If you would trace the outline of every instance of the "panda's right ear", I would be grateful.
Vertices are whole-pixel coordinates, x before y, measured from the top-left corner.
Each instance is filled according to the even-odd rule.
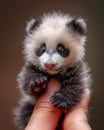
[[[41,20],[39,20],[41,19],[37,20],[33,18],[27,23],[26,32],[28,34],[32,34],[34,30],[36,30],[39,26],[41,24]]]

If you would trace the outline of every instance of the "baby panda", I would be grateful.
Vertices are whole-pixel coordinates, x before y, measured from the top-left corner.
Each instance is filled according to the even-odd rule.
[[[91,77],[90,79],[89,68],[87,64],[86,64],[84,59],[85,53],[86,29],[86,25],[85,21],[81,18],[76,18],[69,15],[70,14],[57,13],[52,13],[44,14],[44,15],[38,19],[33,19],[29,22],[28,23],[26,29],[26,35],[23,46],[23,51],[24,55],[25,63],[21,71],[18,76],[19,90],[20,88],[21,94],[21,98],[19,103],[19,107],[15,110],[15,121],[18,128],[23,129],[25,128],[30,118],[34,108],[37,100],[40,95],[46,90],[48,83],[50,79],[55,78],[60,82],[61,86],[59,90],[55,93],[53,95],[50,99],[51,103],[56,107],[62,110],[69,110],[73,108],[74,106],[80,102],[81,98],[85,88],[89,88],[90,90]]]

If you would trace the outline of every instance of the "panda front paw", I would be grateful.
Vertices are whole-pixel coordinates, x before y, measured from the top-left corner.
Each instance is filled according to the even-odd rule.
[[[45,76],[42,74],[37,74],[36,76],[36,74],[32,76],[28,79],[27,80],[24,86],[24,90],[26,94],[31,95],[31,94],[36,96],[43,92],[45,91],[43,90],[45,90],[47,86],[48,80],[47,76]]]
[[[62,110],[69,110],[78,103],[76,99],[75,101],[71,96],[67,95],[64,94],[60,92],[56,92],[51,98],[50,100],[54,106]]]
[[[36,95],[40,94],[41,93],[45,90],[47,86],[48,78],[46,76],[42,75],[38,75],[37,77],[32,78],[31,82],[30,80],[30,85],[32,92]]]
[[[54,106],[63,110],[66,110],[70,108],[69,104],[66,99],[66,97],[62,94],[58,92],[57,92],[50,98],[52,99],[50,99],[52,103]]]

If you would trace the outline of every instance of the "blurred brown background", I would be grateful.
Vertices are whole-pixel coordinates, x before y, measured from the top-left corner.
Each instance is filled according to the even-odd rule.
[[[104,130],[104,79],[103,81],[104,75],[104,39],[103,41],[104,35],[103,37],[104,31],[104,4],[103,0],[85,0],[87,1],[81,0],[42,0],[8,0],[0,0],[0,130],[16,130],[13,125],[12,122],[12,110],[15,106],[17,104],[17,100],[19,97],[19,92],[17,88],[16,77],[17,73],[20,71],[22,64],[23,66],[22,52],[22,48],[21,44],[23,40],[24,36],[24,32],[26,24],[26,21],[30,19],[32,17],[36,17],[40,16],[44,12],[53,11],[59,11],[59,10],[70,13],[76,16],[81,16],[88,20],[88,31],[87,36],[88,34],[87,49],[87,60],[89,63],[92,69],[93,77],[94,81],[93,86],[93,93],[91,105],[92,106],[91,111],[91,125],[93,130]]]

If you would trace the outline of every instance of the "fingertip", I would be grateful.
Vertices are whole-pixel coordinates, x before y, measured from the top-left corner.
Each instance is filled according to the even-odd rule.
[[[63,129],[68,130],[72,130],[70,129],[77,130],[84,130],[82,129],[87,130],[91,130],[91,128],[89,124],[88,123],[87,117],[88,107],[90,99],[90,91],[89,89],[85,89],[83,94],[82,97],[81,102],[75,106],[72,110],[67,112],[65,116],[65,118],[63,124]]]
[[[47,87],[46,93],[48,93],[52,95],[53,94],[57,91],[58,91],[60,87],[60,82],[59,84],[58,80],[54,79],[51,79],[48,84],[48,89]]]
[[[50,101],[50,97],[60,88],[60,84],[59,83],[56,79],[53,79],[49,81],[48,86],[45,93],[42,94],[39,98],[34,109],[33,113],[27,126],[27,129],[25,130],[32,130],[30,129],[34,130],[32,129],[44,130],[55,129],[57,125],[57,124],[62,112],[58,109],[54,107]]]
[[[90,89],[86,88],[84,91],[84,95],[87,97],[90,97]]]

